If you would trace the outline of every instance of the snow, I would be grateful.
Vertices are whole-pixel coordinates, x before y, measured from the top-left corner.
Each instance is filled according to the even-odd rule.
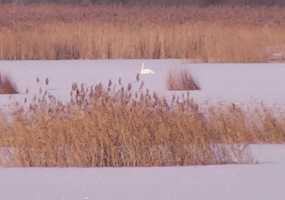
[[[216,98],[220,100],[231,101],[251,102],[258,101],[263,101],[269,103],[283,103],[285,99],[285,95],[283,95],[285,79],[283,78],[285,74],[285,64],[198,64],[194,65],[188,65],[191,70],[193,75],[201,85],[203,93],[212,99]]]
[[[260,200],[283,200],[285,195],[284,187],[285,181],[285,145],[249,145],[248,150],[260,164],[254,165],[237,165],[203,166],[160,168],[75,168],[0,168],[0,199],[11,200],[70,200],[117,199],[121,200],[146,199],[152,200],[185,199],[202,199],[239,200],[243,199]],[[125,83],[135,82],[136,75],[140,70],[142,62],[156,74],[142,76],[146,87],[156,91],[163,95],[181,94],[181,92],[168,92],[166,86],[166,76],[171,69],[186,68],[191,70],[194,78],[200,85],[203,90],[190,93],[194,98],[202,102],[235,102],[246,103],[263,102],[273,105],[283,105],[285,98],[284,88],[285,78],[285,64],[194,64],[189,61],[183,60],[76,60],[62,61],[0,61],[0,72],[6,74],[13,79],[21,93],[17,95],[0,95],[0,106],[2,107],[14,101],[24,102],[26,88],[36,94],[41,86],[62,100],[67,100],[73,82],[92,84],[100,82],[106,83],[110,79],[116,82],[120,76]],[[1,147],[0,152],[0,162],[3,166],[9,162],[14,153],[11,149]],[[50,84],[44,87],[44,81],[48,77]],[[38,76],[41,81],[40,85],[35,82]]]
[[[130,168],[0,168],[0,189],[1,199],[10,200],[87,200],[95,199],[108,200],[116,199],[121,200],[143,199],[155,200],[160,199],[167,200],[174,199],[185,200],[191,199],[202,200],[206,199],[233,200],[249,199],[266,200],[270,199],[279,200],[283,200],[285,193],[284,189],[285,179],[284,166],[285,168],[285,145],[249,145],[249,150],[260,163],[249,165],[230,165],[175,167]],[[1,148],[0,152],[7,154],[9,149]]]
[[[112,199],[124,200],[143,199],[156,200],[160,199],[164,200],[177,199],[181,200],[185,199],[202,199],[239,200],[243,199],[264,200],[272,199],[277,200],[283,200],[285,195],[284,188],[285,178],[284,169],[285,165],[279,165],[269,164],[267,165],[238,165],[216,166],[181,167],[165,168],[115,168],[77,169],[73,168],[67,169],[41,169],[37,168],[17,169],[0,169],[0,176],[1,199],[10,200],[68,200],[99,199],[107,200]]]
[[[283,144],[250,144],[247,149],[249,153],[254,159],[256,161],[259,163],[284,163],[285,165],[285,145]]]
[[[157,60],[73,60],[51,61],[0,61],[0,72],[4,73],[13,79],[21,93],[20,95],[14,95],[12,99],[19,99],[22,103],[24,94],[27,88],[32,92],[37,93],[40,86],[44,87],[44,80],[48,77],[50,85],[46,88],[60,99],[64,100],[68,99],[72,83],[76,82],[81,83],[92,84],[101,82],[106,83],[110,80],[117,82],[120,76],[125,84],[130,83],[135,84],[136,74],[140,72],[142,63],[143,63],[149,68],[155,71],[155,74],[142,75],[141,77],[145,83],[145,87],[158,92],[159,94],[168,96],[172,94],[181,94],[181,92],[171,92],[167,90],[166,83],[167,74],[174,69],[189,69],[193,75],[194,79],[198,82],[202,89],[201,91],[191,91],[192,96],[199,101],[204,102],[229,102],[252,103],[261,102],[273,105],[282,105],[285,100],[283,85],[285,85],[285,64],[274,64],[270,63],[266,64],[203,64],[191,63],[191,61],[173,59]],[[0,97],[0,105],[7,103],[10,97],[6,95]],[[36,83],[37,76],[41,81],[40,85]]]

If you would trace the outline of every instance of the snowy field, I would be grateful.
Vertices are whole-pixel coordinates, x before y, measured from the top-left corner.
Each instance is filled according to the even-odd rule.
[[[113,169],[109,168],[87,169],[40,169],[36,168],[32,169],[0,169],[0,177],[1,199],[10,200],[92,200],[98,199],[107,200],[131,200],[135,199],[140,200],[187,200],[191,199],[202,200],[208,199],[227,200],[240,200],[244,199],[253,200],[283,200],[285,195],[284,188],[285,180],[284,165],[270,164],[263,165],[238,165],[216,166],[204,166],[176,168],[129,168]]]
[[[72,83],[76,82],[79,83],[92,84],[101,82],[106,84],[110,80],[117,82],[120,76],[125,84],[130,83],[135,84],[136,74],[140,72],[141,64],[144,63],[146,67],[155,71],[155,75],[147,75],[141,76],[145,83],[145,87],[158,92],[162,95],[168,96],[174,93],[178,94],[182,92],[168,91],[166,85],[167,74],[174,69],[189,69],[197,82],[200,86],[202,90],[190,92],[194,99],[204,102],[222,102],[220,101],[248,103],[261,102],[272,104],[282,104],[285,100],[284,90],[285,78],[285,64],[202,64],[194,64],[190,61],[170,59],[171,60],[98,60],[94,61],[90,60],[78,61],[73,60],[65,61],[0,61],[0,72],[8,75],[16,84],[21,94],[14,96],[13,99],[22,99],[27,88],[31,91],[37,92],[40,85],[44,87],[44,80],[48,77],[49,83],[48,90],[56,95],[60,99],[64,100],[68,99]],[[11,96],[7,95],[0,98],[0,105],[4,105]],[[37,78],[41,80],[41,84],[36,83]]]
[[[4,168],[0,169],[0,199],[11,200],[79,200],[112,199],[128,200],[139,199],[163,200],[182,199],[203,199],[240,200],[244,199],[257,200],[283,200],[285,196],[284,186],[285,182],[285,145],[250,145],[248,149],[259,164],[255,165],[238,165],[159,168],[125,168],[117,169],[107,168],[85,169],[44,169],[32,168],[28,169]],[[153,69],[156,73],[152,75],[141,76],[145,83],[145,87],[158,92],[159,94],[168,96],[175,93],[179,94],[182,92],[168,92],[166,86],[166,79],[168,72],[172,69],[190,69],[195,80],[201,87],[201,91],[191,92],[192,97],[203,103],[208,102],[234,102],[247,103],[262,102],[272,105],[282,105],[285,101],[284,85],[285,81],[285,64],[191,64],[191,62],[179,60],[104,60],[90,61],[0,61],[0,72],[6,74],[14,81],[20,92],[18,95],[0,95],[0,106],[3,110],[13,101],[23,102],[27,87],[34,95],[39,91],[39,84],[35,83],[38,77],[41,81],[41,86],[63,101],[68,99],[71,86],[73,82],[92,84],[100,82],[106,83],[110,80],[117,81],[120,76],[125,83],[135,83],[136,74],[140,71],[141,65],[144,61],[147,68]],[[10,161],[4,148],[0,148],[2,163]],[[44,87],[44,81],[48,77],[49,85]]]

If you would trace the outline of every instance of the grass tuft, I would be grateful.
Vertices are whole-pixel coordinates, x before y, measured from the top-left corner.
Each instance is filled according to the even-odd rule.
[[[183,69],[183,70],[176,71],[178,70],[173,70],[168,73],[167,82],[167,86],[168,90],[200,90],[200,87],[193,78],[189,70]]]
[[[17,94],[18,92],[16,86],[9,77],[6,76],[2,74],[0,74],[0,94]]]

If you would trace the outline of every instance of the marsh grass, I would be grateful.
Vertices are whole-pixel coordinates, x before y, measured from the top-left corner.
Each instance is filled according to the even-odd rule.
[[[207,110],[202,112],[199,105],[192,100],[188,94],[181,97],[174,96],[170,99],[158,95],[142,87],[133,91],[133,85],[129,84],[125,87],[119,78],[118,83],[109,82],[107,86],[100,84],[89,86],[74,84],[70,96],[70,101],[64,104],[58,101],[52,96],[44,93],[25,106],[16,107],[12,119],[8,120],[3,113],[0,119],[0,145],[11,150],[13,155],[5,166],[40,167],[89,167],[164,166],[177,166],[244,163],[250,163],[254,162],[249,152],[246,151],[246,145],[253,143],[283,143],[285,139],[285,118],[283,114],[277,115],[270,109],[264,107],[254,110],[247,110],[237,105],[210,106]]]
[[[144,6],[97,5],[93,6],[47,5],[36,5],[22,6],[0,5],[0,59],[86,59],[109,58],[187,58],[199,60],[203,62],[269,62],[274,59],[275,49],[285,42],[284,8],[272,7],[236,7],[224,6],[218,7],[212,6],[204,8],[192,6],[172,6],[164,7],[155,5],[150,7]]]
[[[181,69],[183,70],[172,70],[168,73],[167,82],[167,86],[168,90],[200,90],[201,88],[193,78],[190,71],[186,69]]]
[[[16,86],[11,79],[7,76],[6,75],[0,74],[0,94],[17,94],[18,92]]]

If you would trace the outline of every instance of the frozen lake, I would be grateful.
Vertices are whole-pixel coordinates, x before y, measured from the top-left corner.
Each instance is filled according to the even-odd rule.
[[[6,74],[13,79],[21,94],[17,95],[13,95],[12,99],[23,99],[24,93],[27,88],[31,91],[37,92],[40,85],[44,86],[44,81],[47,77],[50,83],[47,89],[52,93],[62,100],[68,99],[72,83],[84,83],[88,85],[101,82],[107,84],[108,80],[117,82],[120,76],[125,84],[130,83],[135,84],[136,74],[140,72],[141,64],[145,63],[146,68],[150,68],[156,72],[154,75],[145,75],[141,76],[145,83],[145,87],[155,91],[162,95],[180,94],[182,92],[168,91],[166,85],[167,74],[174,69],[190,69],[194,78],[200,86],[201,90],[191,92],[192,97],[203,102],[239,102],[244,103],[265,102],[263,103],[282,105],[285,101],[284,87],[285,83],[285,64],[195,64],[185,60],[165,59],[167,60],[85,60],[51,61],[0,61],[0,72]],[[2,95],[0,99],[0,105],[6,104],[11,97],[10,95]],[[38,77],[42,82],[39,84],[35,81]]]
[[[277,200],[284,200],[284,194],[285,175],[284,171],[285,163],[285,145],[250,145],[250,151],[255,159],[262,164],[254,165],[238,165],[156,168],[119,168],[115,169],[109,168],[83,169],[47,169],[31,168],[27,169],[7,168],[0,168],[0,193],[1,199],[10,200],[74,200],[117,199],[121,200],[136,199],[164,200],[173,199],[203,199],[239,200],[243,199],[262,200],[272,199]],[[256,101],[271,104],[283,105],[285,101],[284,85],[285,81],[285,64],[193,64],[187,61],[179,60],[95,60],[76,61],[71,60],[67,61],[0,61],[0,72],[5,74],[12,78],[20,91],[19,95],[0,95],[0,103],[2,107],[15,100],[22,102],[27,88],[37,94],[39,87],[35,79],[39,78],[42,86],[62,100],[68,99],[71,86],[73,82],[92,84],[100,82],[106,83],[110,80],[117,81],[120,76],[125,83],[135,82],[136,75],[139,71],[142,63],[156,72],[155,74],[142,76],[146,87],[157,92],[162,95],[169,95],[182,92],[168,92],[166,86],[166,78],[169,71],[173,69],[189,69],[201,87],[201,91],[191,92],[192,97],[203,102],[217,102],[222,101],[247,103]],[[1,148],[1,163],[9,162],[9,157],[5,157],[5,149]],[[47,77],[50,84],[45,88],[44,82]]]
[[[284,170],[285,165],[268,164],[266,165],[237,165],[215,166],[180,167],[164,168],[116,168],[76,169],[72,168],[66,169],[41,169],[37,168],[21,169],[0,169],[0,176],[1,199],[10,200],[92,200],[98,199],[105,200],[131,200],[135,199],[140,200],[187,200],[192,199],[201,200],[210,199],[229,200],[227,199],[236,200],[248,199],[255,200],[284,200],[284,194],[285,175]]]

